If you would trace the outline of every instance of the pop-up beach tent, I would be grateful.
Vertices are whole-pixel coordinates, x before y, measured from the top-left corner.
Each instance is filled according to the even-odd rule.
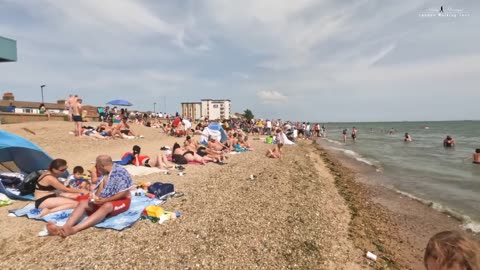
[[[17,169],[24,173],[30,173],[39,170],[46,170],[53,159],[46,154],[43,150],[28,140],[26,139],[8,132],[0,130],[0,171],[16,171]]]
[[[46,154],[43,150],[28,140],[8,132],[0,130],[0,171],[29,173],[40,170],[46,170],[53,159]],[[0,180],[0,192],[5,194],[12,199],[23,199],[25,198],[17,196],[6,190]]]
[[[223,143],[224,142],[228,140],[228,137],[221,124],[217,122],[213,122],[208,125],[210,126],[205,127],[202,133],[201,139],[201,143],[205,144],[208,143],[208,137],[212,137],[219,141]]]

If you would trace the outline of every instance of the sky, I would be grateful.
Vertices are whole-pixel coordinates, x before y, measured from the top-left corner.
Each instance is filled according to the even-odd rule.
[[[480,119],[479,101],[480,97],[480,0],[437,1],[423,0],[249,0],[235,1],[213,0],[85,0],[79,1],[45,0],[28,1],[0,0],[0,35],[17,40],[18,62],[0,64],[0,92],[13,92],[17,100],[41,100],[40,85],[44,85],[45,102],[54,102],[71,94],[79,94],[88,105],[103,105],[111,99],[126,99],[134,104],[133,109],[154,110],[172,113],[180,110],[180,102],[194,102],[207,98],[232,100],[232,112],[243,112],[248,107],[256,117],[308,121],[405,121],[428,120],[467,120]],[[438,13],[443,4],[444,13]]]

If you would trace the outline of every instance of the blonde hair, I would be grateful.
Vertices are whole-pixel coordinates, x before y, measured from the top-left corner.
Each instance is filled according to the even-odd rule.
[[[474,240],[470,239],[465,233],[456,231],[443,231],[433,236],[429,241],[425,250],[424,261],[425,266],[427,267],[427,260],[430,258],[434,259],[440,266],[450,268],[456,265],[462,266],[465,270],[480,270],[480,244]]]

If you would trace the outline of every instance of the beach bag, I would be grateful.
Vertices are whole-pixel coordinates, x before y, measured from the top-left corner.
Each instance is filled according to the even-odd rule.
[[[35,190],[36,185],[40,177],[44,171],[40,170],[41,171],[35,171],[29,174],[24,178],[23,182],[18,185],[18,189],[20,193],[21,196],[31,194],[33,194]]]
[[[165,183],[158,182],[154,183],[148,187],[148,192],[155,195],[156,198],[160,199],[164,199],[174,195],[175,193],[174,189],[174,185],[170,183]]]

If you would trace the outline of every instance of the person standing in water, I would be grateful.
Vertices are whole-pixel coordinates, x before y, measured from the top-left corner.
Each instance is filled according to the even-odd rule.
[[[475,148],[475,153],[473,153],[473,163],[476,164],[480,164],[480,150],[478,147],[476,150]]]
[[[409,133],[405,133],[405,136],[404,141],[407,142],[411,142],[412,140],[411,135],[410,137]]]
[[[351,136],[354,142],[356,142],[357,134],[357,129],[358,128],[354,127],[353,126]]]
[[[455,141],[451,136],[447,135],[448,136],[444,139],[443,144],[443,146],[446,148],[453,148],[455,145]]]
[[[346,145],[347,135],[347,129],[343,129],[342,136],[343,134],[343,141]]]

